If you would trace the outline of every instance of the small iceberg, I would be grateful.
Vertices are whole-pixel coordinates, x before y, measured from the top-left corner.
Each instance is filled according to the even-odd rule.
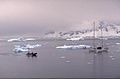
[[[108,38],[97,38],[103,40],[108,40]]]
[[[29,41],[33,41],[37,39],[32,38],[28,38],[24,40]]]
[[[81,49],[79,48],[83,49],[87,49],[92,47],[88,45],[65,45],[63,46],[58,46],[55,48],[60,49]]]
[[[118,46],[120,43],[116,43]]]
[[[17,53],[24,52],[28,52],[30,50],[26,48],[14,48],[13,51]]]
[[[15,45],[15,48],[12,50],[15,52],[25,52],[30,51],[28,50],[38,47],[42,46],[39,44],[32,45],[28,44],[26,45],[22,45],[24,46],[19,45]]]
[[[69,46],[65,45],[63,46],[58,46],[55,48],[59,49],[63,49],[72,48],[72,46],[70,44]]]
[[[64,56],[59,57],[62,59],[67,58]]]
[[[18,37],[20,38],[16,38],[7,40],[9,42],[19,42],[28,41],[32,41],[37,40],[33,38],[29,38],[25,39],[22,37]]]
[[[9,39],[8,42],[20,42],[25,41],[21,36],[20,38],[14,39]]]
[[[33,45],[28,44],[24,47],[30,49],[42,46],[42,45],[39,44]]]
[[[65,39],[71,41],[75,41],[84,40],[84,38],[82,37],[75,37],[77,38],[73,38]]]
[[[64,62],[68,63],[72,62],[68,60]]]

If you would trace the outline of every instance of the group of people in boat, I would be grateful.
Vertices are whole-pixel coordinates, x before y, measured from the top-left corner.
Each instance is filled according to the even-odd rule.
[[[28,52],[26,55],[29,57],[37,57],[37,53],[33,53],[32,51],[32,53]]]

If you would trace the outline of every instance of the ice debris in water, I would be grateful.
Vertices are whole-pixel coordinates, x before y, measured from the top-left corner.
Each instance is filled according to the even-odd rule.
[[[112,58],[112,60],[115,60],[115,58]]]
[[[68,63],[72,62],[68,60],[64,62]]]
[[[61,46],[57,46],[56,48],[59,49],[80,49],[78,48],[85,49],[90,48],[92,46],[86,45],[65,45]]]
[[[64,56],[59,57],[62,59],[67,58]]]
[[[93,54],[96,56],[98,54]]]
[[[115,60],[114,56],[110,55],[112,56],[108,56],[113,60]]]
[[[113,58],[113,56],[110,56],[110,58]]]
[[[34,48],[42,46],[39,44],[32,45],[28,44],[26,45],[22,45],[24,46],[19,45],[15,45],[15,49],[14,47],[13,51],[18,53],[19,52],[26,52],[30,50],[28,49],[33,49]]]
[[[28,41],[32,41],[37,39],[32,38],[28,38],[24,40]]]
[[[118,46],[120,43],[116,43]]]
[[[92,64],[92,62],[88,62],[88,64]]]

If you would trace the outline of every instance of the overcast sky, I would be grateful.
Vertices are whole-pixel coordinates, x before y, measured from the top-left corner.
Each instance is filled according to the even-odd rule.
[[[50,30],[70,30],[76,28],[74,25],[81,23],[82,21],[98,19],[111,20],[116,21],[120,21],[120,0],[0,0],[0,36],[1,34],[20,33],[39,32],[44,32]],[[35,31],[36,30],[38,31]]]

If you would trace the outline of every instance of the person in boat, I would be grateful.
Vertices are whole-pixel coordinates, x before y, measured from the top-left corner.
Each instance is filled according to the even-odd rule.
[[[103,48],[101,47],[97,47],[98,50],[101,50]]]
[[[37,53],[33,53],[32,51],[32,53],[28,52],[26,55],[29,57],[32,56],[33,57],[37,57]]]
[[[32,57],[37,57],[37,53],[32,53]]]

